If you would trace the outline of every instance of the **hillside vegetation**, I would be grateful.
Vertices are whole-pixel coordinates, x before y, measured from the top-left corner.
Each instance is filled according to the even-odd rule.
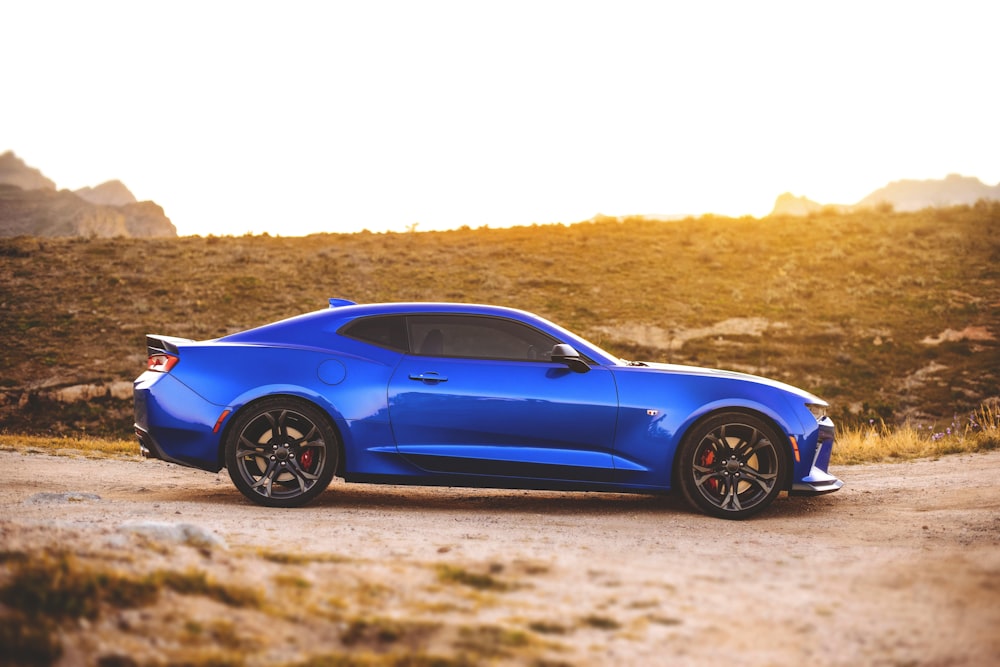
[[[144,369],[146,332],[207,339],[326,306],[328,296],[360,301],[435,300],[493,303],[531,310],[556,321],[626,358],[706,365],[767,375],[806,388],[830,400],[841,422],[948,423],[1000,396],[1000,202],[976,205],[902,213],[887,209],[759,219],[705,217],[668,223],[641,219],[601,219],[581,224],[418,233],[319,235],[307,237],[186,237],[174,239],[0,238],[0,418],[7,430],[48,434],[82,432],[128,437],[131,426],[130,381]]]

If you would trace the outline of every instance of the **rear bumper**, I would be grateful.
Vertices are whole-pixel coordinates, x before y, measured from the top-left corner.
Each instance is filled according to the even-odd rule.
[[[209,470],[209,466],[177,458],[167,454],[151,434],[139,425],[135,423],[134,431],[139,443],[140,455],[145,458],[156,459],[188,467],[194,467]]]
[[[170,456],[164,450],[150,433],[135,423],[134,430],[138,440],[140,453],[141,457],[161,460],[183,466],[195,468],[211,472],[218,472],[221,468],[221,466],[201,460],[187,460]]]
[[[140,455],[144,458],[150,458],[164,460],[166,459],[164,454],[150,434],[136,424],[134,427],[134,431],[139,443]]]
[[[138,440],[140,452],[145,457],[158,459],[185,466],[216,472],[222,468],[219,435],[214,428],[224,408],[207,402],[168,374],[147,372],[136,380],[134,386],[134,432]]]

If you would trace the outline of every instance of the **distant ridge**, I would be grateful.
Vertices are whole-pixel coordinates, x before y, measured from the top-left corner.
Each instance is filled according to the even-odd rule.
[[[14,185],[25,190],[43,189],[56,190],[55,183],[46,177],[37,169],[28,166],[10,150],[0,155],[0,183]]]
[[[832,204],[824,205],[803,197],[787,193],[778,196],[770,215],[802,216],[828,208],[845,212],[888,205],[900,212],[921,210],[928,207],[941,208],[962,205],[971,205],[980,200],[1000,200],[1000,184],[992,187],[982,183],[978,178],[951,174],[943,179],[915,180],[904,180],[894,181],[868,195],[853,205]]]
[[[177,237],[176,228],[159,205],[151,201],[139,202],[124,184],[117,180],[112,180],[92,188],[86,187],[76,191],[57,190],[54,182],[44,176],[40,170],[29,166],[10,150],[0,155],[0,237],[27,236],[147,237]]]
[[[952,174],[941,180],[904,180],[896,181],[870,194],[854,206],[858,208],[872,207],[887,203],[892,204],[896,211],[912,211],[932,207],[947,207],[966,204],[970,205],[981,199],[990,200],[1000,200],[1000,184],[992,187],[984,184],[977,178]]]

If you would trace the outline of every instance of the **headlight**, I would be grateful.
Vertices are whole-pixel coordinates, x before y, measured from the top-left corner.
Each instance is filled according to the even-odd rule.
[[[829,405],[825,403],[807,403],[806,406],[816,419],[819,422],[828,416]]]

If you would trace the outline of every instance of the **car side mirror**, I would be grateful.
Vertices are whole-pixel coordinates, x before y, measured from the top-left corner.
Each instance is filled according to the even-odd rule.
[[[563,363],[576,373],[585,373],[589,371],[590,367],[575,348],[568,344],[556,344],[551,353],[552,362]]]

